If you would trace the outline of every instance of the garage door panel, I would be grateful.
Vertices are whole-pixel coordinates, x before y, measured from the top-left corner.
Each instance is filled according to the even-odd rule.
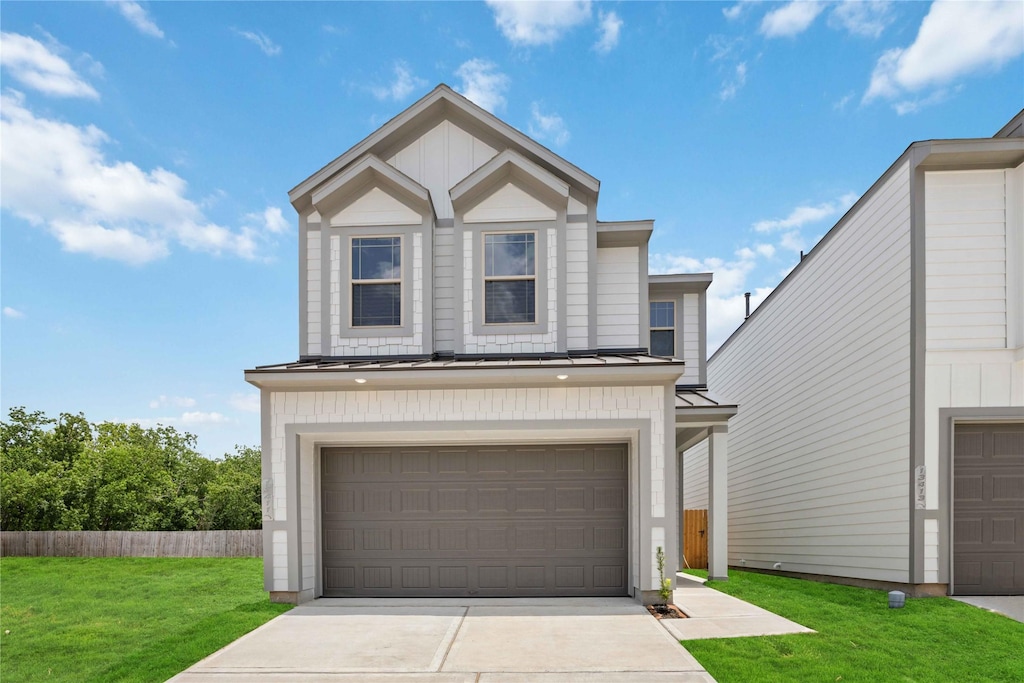
[[[342,597],[374,595],[379,597],[400,596],[410,597],[455,596],[505,597],[512,593],[519,595],[625,595],[625,569],[621,563],[605,564],[591,558],[561,557],[557,563],[550,562],[550,558],[526,556],[512,563],[482,561],[473,564],[434,559],[417,562],[395,557],[389,561],[368,559],[336,565],[325,565],[324,574],[325,585],[331,585],[331,595]]]
[[[974,595],[1024,594],[1024,425],[957,425],[954,440],[954,521],[953,525],[954,547],[953,577],[955,594]]]
[[[323,449],[322,458],[323,594],[331,596],[403,595],[408,596],[453,595],[626,595],[626,446],[548,446],[460,448],[447,447]]]

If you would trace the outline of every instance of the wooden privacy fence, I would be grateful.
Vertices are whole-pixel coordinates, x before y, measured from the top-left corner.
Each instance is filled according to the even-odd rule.
[[[0,532],[0,556],[95,557],[262,557],[262,530],[219,530],[213,531],[6,531]]]
[[[700,569],[706,569],[708,565],[708,542],[707,533],[708,511],[704,509],[696,509],[694,510],[684,510],[683,517],[683,532],[684,556],[687,568]]]

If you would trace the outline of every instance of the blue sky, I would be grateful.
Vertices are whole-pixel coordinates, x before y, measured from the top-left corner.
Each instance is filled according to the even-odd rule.
[[[463,3],[4,3],[0,30],[2,257],[2,409],[21,405],[51,413],[84,411],[88,419],[170,424],[198,435],[200,449],[213,456],[259,441],[258,393],[242,381],[242,369],[297,358],[297,220],[285,193],[442,81],[602,180],[599,220],[656,219],[650,250],[652,272],[715,271],[709,305],[710,352],[741,322],[745,290],[759,302],[913,140],[990,136],[1024,106],[1024,3],[1016,2]]]

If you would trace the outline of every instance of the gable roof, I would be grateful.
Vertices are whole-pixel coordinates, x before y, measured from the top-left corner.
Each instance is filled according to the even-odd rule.
[[[510,148],[568,183],[589,194],[596,195],[601,184],[598,180],[534,140],[480,107],[442,83],[425,96],[396,116],[344,153],[313,174],[289,191],[289,200],[298,212],[310,205],[312,192],[322,183],[357,159],[368,153],[386,159],[398,144],[421,130],[425,124],[447,118],[496,140],[501,148]]]

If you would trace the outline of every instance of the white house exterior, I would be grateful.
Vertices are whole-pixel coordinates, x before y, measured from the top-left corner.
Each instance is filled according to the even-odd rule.
[[[274,600],[298,602],[321,596],[523,596],[628,595],[652,601],[660,585],[654,556],[660,546],[671,558],[679,557],[678,444],[703,439],[713,442],[712,487],[723,492],[713,512],[712,572],[725,576],[725,481],[727,422],[737,409],[711,398],[706,389],[704,296],[711,274],[648,278],[646,249],[654,222],[601,223],[596,217],[599,181],[442,85],[289,192],[299,223],[299,360],[245,371],[246,380],[262,390],[265,584]],[[657,300],[659,356],[649,352],[651,300]]]
[[[729,565],[904,585],[917,593],[1024,594],[1024,137],[1021,113],[992,139],[932,140],[912,144],[708,361],[708,382],[743,408],[730,424],[729,491]],[[703,444],[685,454],[683,499],[686,509],[706,506]]]

